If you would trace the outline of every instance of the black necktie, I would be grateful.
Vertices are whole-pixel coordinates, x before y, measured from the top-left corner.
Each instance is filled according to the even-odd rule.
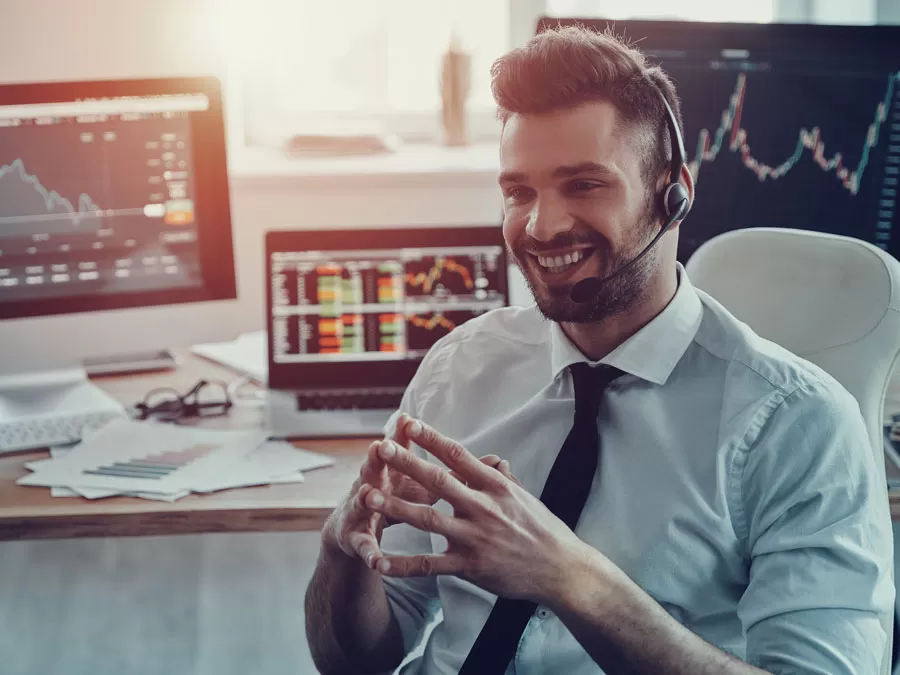
[[[543,503],[570,528],[574,530],[590,490],[597,468],[600,450],[597,417],[604,391],[611,381],[623,374],[620,370],[609,366],[591,367],[586,363],[577,363],[570,366],[575,389],[575,410],[574,423],[554,463],[540,498]],[[533,601],[498,598],[484,626],[460,670],[460,675],[502,675],[515,654],[521,635],[537,606]]]

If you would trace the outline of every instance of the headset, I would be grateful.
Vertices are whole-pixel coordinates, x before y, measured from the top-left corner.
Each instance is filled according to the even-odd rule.
[[[602,285],[633,266],[651,250],[674,223],[684,219],[691,207],[690,197],[687,189],[680,181],[682,169],[686,162],[686,155],[682,135],[673,111],[662,91],[646,74],[645,79],[657,93],[664,107],[666,123],[669,130],[672,148],[668,185],[659,194],[660,208],[665,217],[665,222],[660,230],[651,241],[637,256],[610,275],[603,277],[591,277],[578,281],[571,290],[570,296],[576,303],[585,303],[594,298],[600,291]]]

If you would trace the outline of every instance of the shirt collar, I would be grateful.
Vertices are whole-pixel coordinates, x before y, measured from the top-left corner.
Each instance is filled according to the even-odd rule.
[[[588,361],[592,364],[605,364],[659,385],[664,384],[692,341],[699,327],[702,316],[702,305],[696,291],[690,282],[682,265],[677,262],[678,287],[673,298],[660,314],[599,361]],[[551,364],[554,379],[571,364],[586,361],[585,357],[569,339],[558,322],[551,322]]]

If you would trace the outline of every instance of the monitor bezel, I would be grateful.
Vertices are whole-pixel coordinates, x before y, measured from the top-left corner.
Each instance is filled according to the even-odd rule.
[[[373,387],[407,387],[421,362],[421,358],[373,362],[275,363],[274,358],[272,309],[273,303],[271,276],[272,254],[278,252],[344,250],[350,247],[354,250],[373,250],[415,247],[466,246],[484,246],[499,245],[501,249],[501,289],[505,306],[509,305],[508,251],[503,237],[501,224],[487,225],[394,228],[388,227],[376,227],[361,229],[286,230],[268,231],[265,236],[266,307],[268,386],[274,389],[305,389],[363,387],[368,383]]]
[[[0,86],[0,106],[65,102],[88,98],[112,98],[134,96],[205,94],[209,100],[208,110],[190,112],[195,188],[195,209],[200,262],[203,285],[196,288],[169,289],[105,295],[92,294],[49,298],[0,301],[0,320],[136,308],[233,299],[237,297],[235,265],[227,168],[226,139],[221,88],[218,77],[154,78],[5,84]]]
[[[857,25],[778,23],[698,22],[678,20],[622,19],[541,16],[537,22],[535,33],[557,26],[583,25],[594,30],[603,30],[608,27],[615,33],[633,41],[636,47],[644,53],[659,49],[683,49],[686,40],[690,41],[691,51],[731,49],[757,49],[760,53],[751,57],[775,53],[783,59],[793,53],[806,61],[813,54],[844,62],[860,55],[848,50],[857,44],[864,49],[862,61],[871,62],[900,55],[900,25]],[[792,45],[789,51],[784,48],[785,43]]]

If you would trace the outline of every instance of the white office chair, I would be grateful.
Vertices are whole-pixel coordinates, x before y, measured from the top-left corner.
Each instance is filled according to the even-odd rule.
[[[868,430],[881,482],[885,485],[883,435],[884,403],[889,379],[900,354],[900,262],[877,247],[853,238],[792,229],[754,228],[729,232],[710,239],[695,252],[685,266],[692,283],[712,296],[757,333],[821,367],[838,380],[858,401]],[[888,641],[881,674],[891,674],[893,625],[885,623]]]

